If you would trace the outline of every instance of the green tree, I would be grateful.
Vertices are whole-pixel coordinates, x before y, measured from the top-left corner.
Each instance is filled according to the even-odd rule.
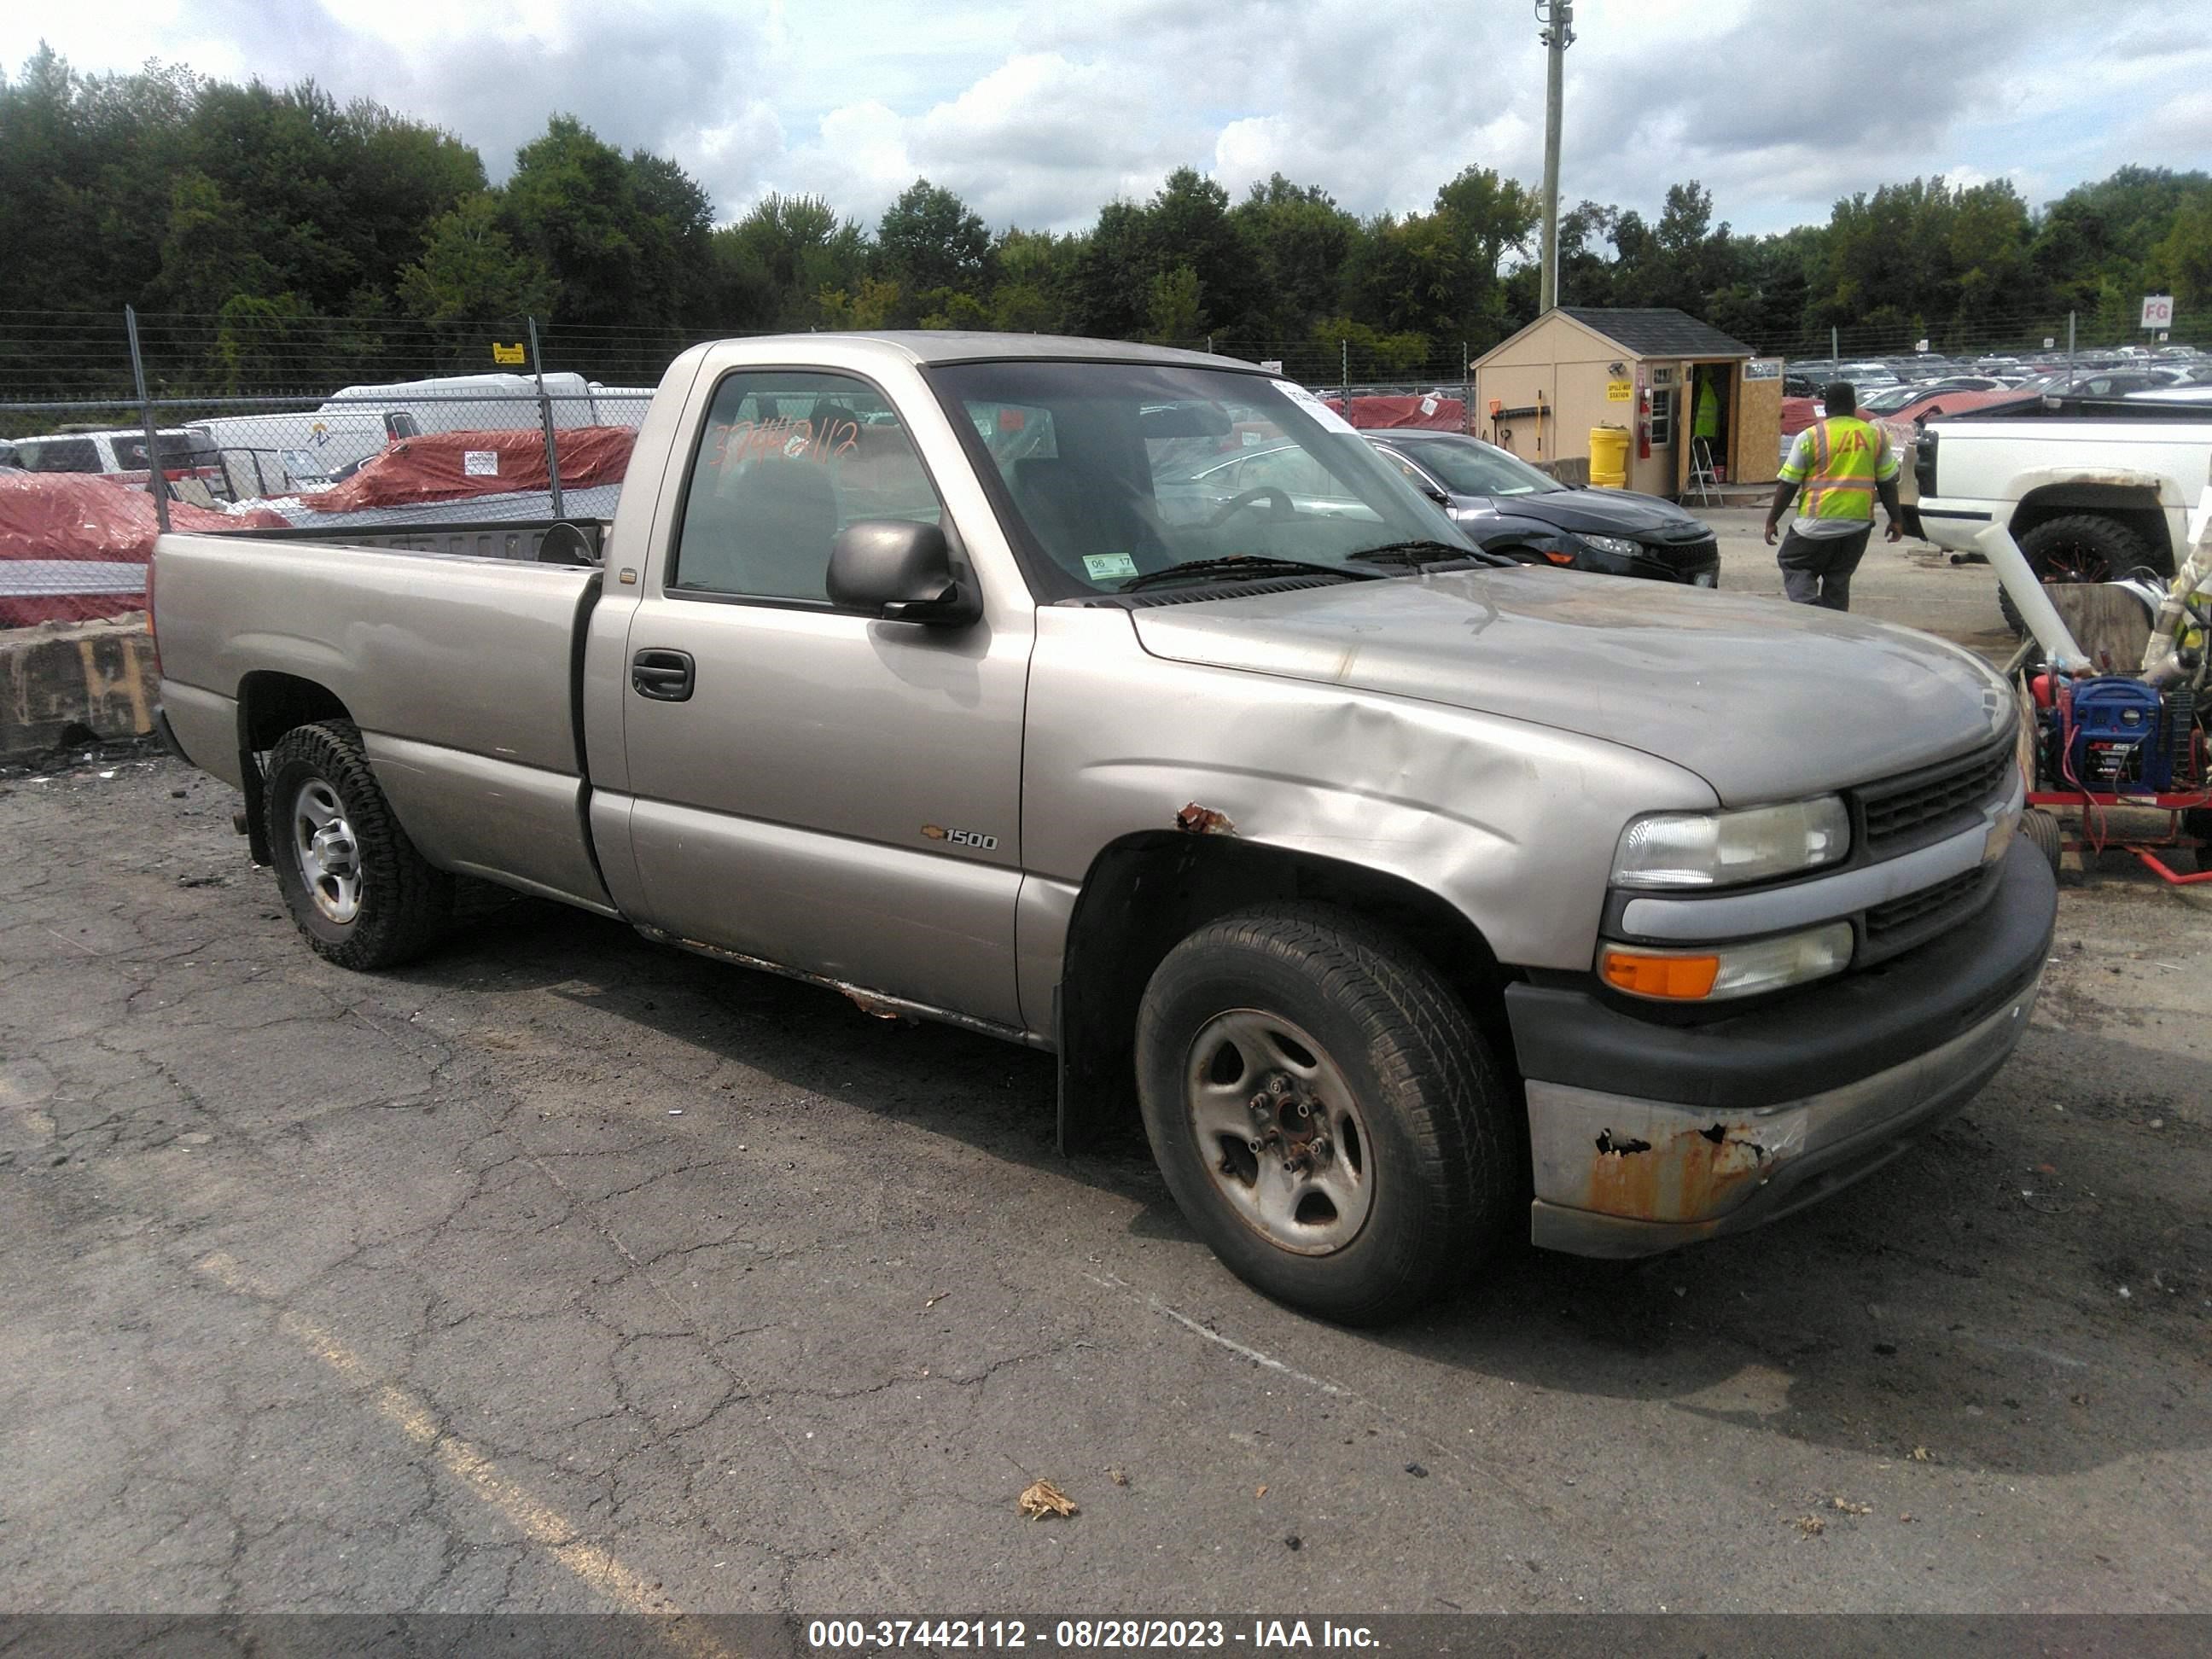
[[[986,289],[993,240],[982,220],[955,193],[919,178],[883,214],[875,238],[875,261],[878,273],[915,297],[939,292],[979,295]]]
[[[501,207],[495,196],[480,191],[430,222],[420,259],[401,268],[398,283],[400,297],[411,315],[432,322],[506,319],[551,312],[559,286],[539,258],[519,251],[501,224]]]
[[[866,270],[868,250],[865,237],[852,221],[840,218],[825,198],[769,194],[735,223],[713,233],[716,320],[724,325],[750,329],[801,328],[823,320],[822,297],[825,292],[857,295]]]
[[[626,157],[568,115],[551,118],[545,133],[518,151],[516,168],[503,193],[504,223],[518,246],[534,256],[560,283],[562,322],[592,327],[678,325],[713,289],[714,258],[710,233],[711,207],[704,191],[672,162],[640,152]]]
[[[1155,343],[1192,346],[1206,331],[1206,318],[1200,301],[1200,285],[1196,272],[1185,264],[1154,277],[1149,285],[1146,339]]]
[[[2209,307],[2212,309],[2212,192],[2192,196],[2176,213],[2170,230],[2152,252],[2149,264],[2159,282],[2169,289],[2175,299],[2179,321],[2200,323]]]
[[[857,281],[857,292],[850,295],[842,289],[824,288],[817,294],[821,326],[832,330],[874,331],[892,326],[902,303],[902,295],[896,283],[865,275]]]
[[[1333,311],[1340,301],[1346,264],[1361,234],[1360,223],[1320,186],[1297,186],[1278,172],[1264,183],[1255,183],[1233,213],[1246,240],[1261,263],[1264,277],[1257,320],[1271,336],[1300,336],[1316,319]]]
[[[1083,248],[1080,238],[1011,228],[1000,236],[993,249],[992,265],[997,277],[989,298],[989,326],[1003,331],[1059,332],[1064,330],[1065,292],[1071,271]]]
[[[173,183],[161,245],[161,264],[151,290],[155,302],[168,309],[213,314],[234,296],[270,297],[280,289],[277,270],[264,252],[246,215],[205,174],[193,168],[180,174]]]

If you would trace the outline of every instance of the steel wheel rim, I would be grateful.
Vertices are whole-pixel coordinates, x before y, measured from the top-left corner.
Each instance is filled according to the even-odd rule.
[[[1277,1248],[1304,1256],[1332,1255],[1352,1243],[1373,1210],[1373,1139],[1357,1097],[1326,1049],[1294,1023],[1255,1009],[1236,1009],[1216,1016],[1201,1027],[1189,1045],[1184,1070],[1186,1109],[1201,1164],[1215,1192],[1243,1224]]]
[[[320,915],[335,924],[346,925],[356,920],[362,906],[363,886],[358,844],[336,789],[322,777],[310,777],[295,792],[290,815],[292,849],[306,889]]]

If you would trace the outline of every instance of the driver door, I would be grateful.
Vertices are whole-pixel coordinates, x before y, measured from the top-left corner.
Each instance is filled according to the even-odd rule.
[[[735,368],[717,384],[678,513],[672,546],[640,597],[629,628],[623,726],[631,793],[630,838],[646,920],[677,936],[845,984],[1018,1028],[1012,934],[1020,867],[1019,790],[1023,711],[1030,635],[999,609],[964,629],[891,622],[842,609],[828,599],[824,578],[836,532],[856,520],[899,518],[942,524],[958,554],[959,537],[894,404],[874,385],[847,374]]]

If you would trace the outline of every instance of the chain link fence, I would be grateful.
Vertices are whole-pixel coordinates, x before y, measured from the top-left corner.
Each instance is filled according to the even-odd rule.
[[[665,333],[540,330],[529,318],[472,328],[369,327],[364,319],[319,319],[284,329],[243,327],[239,319],[0,313],[0,627],[110,616],[142,606],[153,537],[173,528],[204,532],[474,525],[612,517],[632,440],[668,362],[691,341]],[[548,342],[557,338],[583,367],[546,368]]]
[[[0,312],[0,623],[106,615],[143,603],[145,562],[158,532],[481,524],[612,516],[632,437],[671,359],[716,331],[582,328],[515,318],[469,323],[291,316],[278,304],[239,301],[216,316]],[[1166,343],[1262,362],[1328,398],[1349,398],[1354,422],[1471,428],[1474,343],[1360,332],[1358,337],[1277,340],[1215,335]],[[1820,374],[1851,361],[1930,362],[1939,350],[1953,368],[1995,354],[2032,363],[2092,361],[2145,339],[2113,313],[2053,319],[2025,313],[1951,327],[1938,337],[1872,322],[1767,350]]]

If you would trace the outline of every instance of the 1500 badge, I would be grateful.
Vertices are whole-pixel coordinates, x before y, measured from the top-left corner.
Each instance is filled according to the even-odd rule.
[[[996,836],[961,829],[948,829],[933,824],[922,825],[921,834],[927,838],[957,847],[965,847],[983,851],[995,851],[999,844]]]

